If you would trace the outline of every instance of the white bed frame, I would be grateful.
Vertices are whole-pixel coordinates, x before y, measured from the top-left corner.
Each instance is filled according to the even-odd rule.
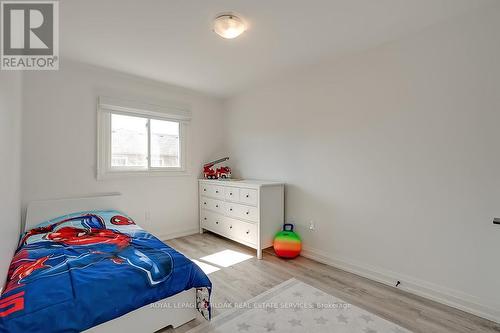
[[[193,288],[157,302],[140,308],[120,317],[104,323],[89,329],[83,332],[90,333],[119,333],[154,332],[166,327],[171,326],[175,328],[184,324],[194,319],[198,316],[198,312],[195,307],[196,301],[196,293],[194,288]],[[25,231],[42,222],[56,217],[81,211],[113,209],[123,211],[122,196],[118,193],[110,193],[91,196],[76,198],[36,201],[29,203],[27,210],[25,226]]]

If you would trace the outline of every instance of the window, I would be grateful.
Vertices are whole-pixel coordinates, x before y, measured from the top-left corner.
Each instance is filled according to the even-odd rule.
[[[148,167],[148,125],[149,119],[132,116],[121,115],[117,114],[111,114],[111,168],[137,168],[139,169]]]
[[[164,167],[173,168],[180,168],[180,151],[179,128],[179,123],[177,122],[160,120],[151,120],[150,123],[151,132],[150,130],[151,154],[151,167],[166,168]]]
[[[138,117],[111,113],[111,168],[124,169],[173,168],[180,168],[180,126],[179,122]],[[148,160],[152,161],[148,166]]]
[[[110,104],[110,99],[100,98],[98,113],[98,178],[129,175],[159,175],[185,172],[185,142],[186,120],[190,119],[188,113],[157,106],[143,106],[139,109],[136,105],[130,105],[122,101],[114,101]]]

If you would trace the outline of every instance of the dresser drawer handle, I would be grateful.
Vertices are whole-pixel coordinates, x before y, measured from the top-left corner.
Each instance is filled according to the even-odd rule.
[[[249,234],[250,232],[251,231],[247,231],[246,234]]]
[[[204,206],[205,205],[208,203],[204,202]]]
[[[233,208],[228,209],[231,211],[233,211]]]
[[[216,224],[219,224],[219,221],[216,221]]]
[[[220,206],[218,204],[214,207],[218,208]]]
[[[230,229],[234,228],[232,227],[234,226],[230,226]]]
[[[206,216],[205,218],[204,216],[204,220],[207,220]]]
[[[206,188],[204,188],[203,191],[206,192]]]
[[[229,193],[232,197],[233,193],[232,192]]]
[[[249,211],[248,212],[247,210],[246,215],[249,215]]]
[[[249,194],[245,194],[247,195],[244,197],[249,198]]]
[[[219,191],[218,190],[215,191],[218,195]]]

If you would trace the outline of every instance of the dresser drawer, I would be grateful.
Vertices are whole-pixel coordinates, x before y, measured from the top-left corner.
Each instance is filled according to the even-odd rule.
[[[226,202],[224,207],[224,211],[225,215],[235,218],[248,220],[256,222],[258,221],[258,211],[257,207],[248,206],[235,203]]]
[[[218,233],[222,233],[224,230],[224,217],[221,215],[217,214],[213,214],[212,217],[212,230]]]
[[[200,205],[202,209],[206,209],[211,210],[215,212],[222,213],[224,212],[224,202],[220,200],[213,199],[205,197],[200,197],[201,201],[200,200]]]
[[[258,202],[258,194],[257,190],[245,188],[241,188],[240,191],[240,197],[239,202],[250,205],[254,205],[256,206]]]
[[[224,226],[226,229],[226,234],[231,238],[240,241],[252,244],[253,245],[257,244],[258,237],[257,236],[257,225],[255,224],[242,221],[226,217],[224,221]]]
[[[212,215],[209,211],[202,209],[200,211],[200,223],[202,228],[211,229],[213,228],[213,223]]]
[[[225,187],[224,191],[225,193],[225,199],[228,201],[237,202],[239,201],[240,193],[240,189],[235,187]]]
[[[203,228],[216,232],[220,233],[224,230],[223,225],[224,221],[224,217],[222,215],[203,209],[200,212],[200,221],[202,228]]]
[[[237,236],[237,238],[243,241],[254,245],[257,244],[258,240],[258,236],[257,225],[252,223],[240,222],[238,225],[236,232]]]
[[[200,195],[219,199],[224,199],[224,186],[205,184],[201,184],[199,189],[200,193]]]

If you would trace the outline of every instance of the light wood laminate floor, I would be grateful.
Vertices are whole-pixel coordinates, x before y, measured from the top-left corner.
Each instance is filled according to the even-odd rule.
[[[213,283],[212,304],[243,302],[293,277],[386,319],[415,332],[451,332],[455,333],[468,332],[500,332],[500,325],[464,312],[405,292],[312,260],[302,257],[291,260],[286,260],[276,257],[271,249],[265,250],[262,261],[256,259],[254,250],[210,233],[205,233],[170,240],[165,242],[191,259],[196,259],[225,250],[231,250],[254,256],[252,258],[208,274]],[[169,328],[161,331],[183,333],[205,321],[199,318],[176,329]],[[214,316],[229,310],[217,307],[213,312]]]

